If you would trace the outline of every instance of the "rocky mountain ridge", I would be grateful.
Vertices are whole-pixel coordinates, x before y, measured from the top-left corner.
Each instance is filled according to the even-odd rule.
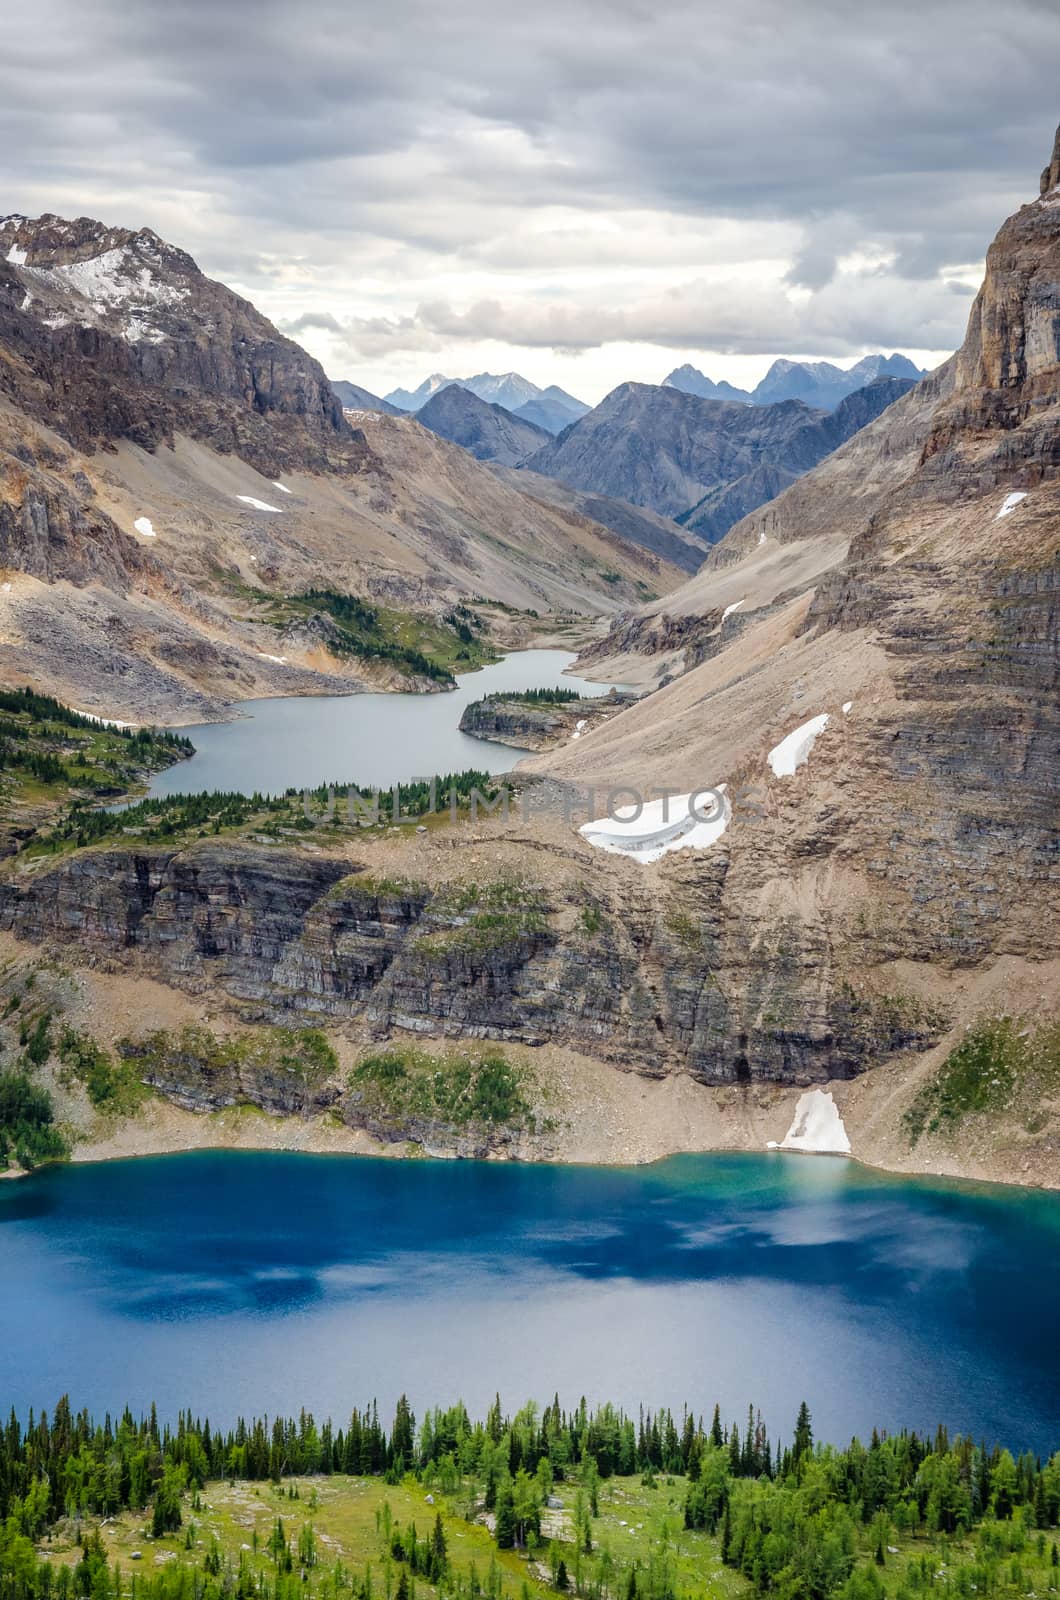
[[[230,289],[203,276],[190,256],[151,233],[49,216],[0,222],[0,557],[5,567],[0,673],[103,715],[139,722],[209,719],[247,696],[402,687],[402,675],[333,656],[319,634],[279,647],[270,617],[308,588],[350,593],[404,612],[435,616],[474,596],[499,603],[490,622],[512,637],[511,612],[598,615],[675,585],[679,570],[577,511],[526,496],[409,419],[360,413],[353,427],[321,366]]]
[[[416,413],[417,421],[423,426],[469,451],[477,460],[495,462],[505,466],[516,466],[542,447],[552,437],[547,430],[523,419],[499,404],[482,400],[469,389],[453,384],[438,390]]]
[[[344,420],[342,408],[319,364],[231,290],[203,276],[190,256],[147,230],[113,229],[86,217],[71,222],[47,214],[35,220],[13,215],[0,221],[0,338],[10,357],[0,368],[0,395],[85,450],[126,437],[147,448],[170,442],[178,430],[221,450],[236,452],[270,476],[295,467],[355,469],[364,459],[363,442]]]
[[[896,377],[917,381],[925,372],[903,355],[896,353],[888,357],[880,353],[862,357],[848,369],[842,369],[829,362],[792,361],[782,358],[776,360],[754,390],[741,389],[724,381],[716,383],[689,363],[675,369],[663,380],[663,385],[705,398],[736,401],[748,404],[765,405],[788,399],[799,399],[812,406],[833,411],[846,396],[882,377]]]
[[[405,411],[416,413],[442,390],[452,386],[464,389],[486,403],[499,405],[509,412],[553,434],[589,411],[590,407],[554,384],[543,389],[516,372],[503,374],[481,373],[467,379],[453,379],[439,373],[432,374],[414,390],[396,388],[385,397],[388,402]]]
[[[722,838],[680,868],[700,887],[703,919],[723,931],[709,943],[712,959],[742,918],[751,950],[782,941],[765,965],[772,974],[813,947],[827,952],[822,982],[833,993],[860,972],[895,992],[913,980],[920,996],[947,1009],[956,986],[967,998],[966,1025],[1003,1013],[1056,1020],[1060,932],[1056,896],[1060,849],[1060,171],[1050,166],[1041,196],[1007,220],[988,252],[985,277],[958,354],[770,503],[738,522],[684,589],[619,621],[595,651],[596,669],[666,684],[577,743],[531,759],[528,768],[579,788],[667,781],[675,791],[724,782],[739,803]],[[1006,1172],[1041,1171],[1060,1156],[1060,1103],[1046,1090],[1011,1145]],[[864,1083],[877,1125],[902,1109],[889,1071]],[[804,741],[801,763],[780,777],[770,762],[786,738]]]
[[[585,491],[618,497],[674,518],[712,543],[721,537],[739,517],[770,498],[817,463],[909,388],[907,380],[881,378],[848,398],[834,413],[812,410],[796,399],[761,407],[701,398],[671,387],[626,383],[611,392],[596,408],[524,462],[525,467]]]

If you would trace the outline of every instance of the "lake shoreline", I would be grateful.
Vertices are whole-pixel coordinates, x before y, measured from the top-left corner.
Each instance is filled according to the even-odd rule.
[[[1060,1192],[1060,1174],[1052,1183],[967,1169],[954,1155],[943,1169],[935,1156],[897,1164],[870,1150],[837,1152],[774,1148],[747,1139],[741,1142],[735,1126],[725,1129],[729,1136],[710,1143],[663,1141],[650,1150],[612,1147],[612,1142],[594,1142],[565,1129],[554,1139],[522,1139],[514,1150],[500,1149],[484,1157],[467,1156],[445,1147],[426,1148],[409,1140],[380,1141],[363,1130],[335,1126],[235,1107],[216,1113],[187,1112],[167,1101],[151,1102],[158,1116],[153,1128],[131,1122],[101,1138],[79,1142],[67,1162],[46,1164],[83,1166],[201,1152],[266,1153],[336,1156],[396,1162],[571,1168],[580,1167],[621,1170],[654,1167],[677,1156],[774,1155],[850,1162],[865,1170],[897,1178],[972,1185],[988,1189],[1049,1195]],[[35,1174],[11,1169],[0,1177],[14,1181]]]
[[[724,1415],[740,1416],[751,1385],[765,1415],[788,1417],[809,1396],[820,1438],[846,1438],[872,1425],[934,1427],[1047,1444],[1060,1426],[1060,1387],[1049,1332],[1060,1313],[1056,1276],[1034,1270],[1060,1237],[1060,1201],[1056,1197],[874,1173],[859,1162],[776,1161],[763,1151],[691,1155],[631,1168],[475,1161],[295,1160],[297,1152],[203,1149],[180,1160],[144,1159],[41,1171],[37,1184],[0,1191],[0,1248],[25,1293],[0,1308],[0,1338],[7,1346],[9,1399],[27,1406],[69,1389],[100,1411],[116,1399],[176,1408],[188,1368],[203,1373],[202,1409],[236,1417],[267,1392],[272,1413],[346,1414],[352,1394],[400,1395],[425,1403],[422,1374],[475,1407],[500,1394],[568,1393],[635,1402],[646,1369],[664,1403],[721,1401]],[[24,1294],[39,1283],[39,1313],[27,1324]],[[820,1340],[829,1347],[830,1383],[820,1385]],[[1011,1340],[1012,1322],[1036,1331],[1029,1343]],[[126,1393],[113,1396],[115,1370]]]

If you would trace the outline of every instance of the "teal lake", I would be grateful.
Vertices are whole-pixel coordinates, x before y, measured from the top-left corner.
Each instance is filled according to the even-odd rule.
[[[1060,1446],[1060,1196],[882,1176],[841,1160],[760,1155],[683,1157],[636,1169],[397,1161],[278,1154],[211,1152],[49,1170],[0,1187],[0,1398],[5,1406],[51,1408],[62,1391],[97,1412],[157,1402],[166,1417],[187,1405],[224,1422],[240,1414],[308,1409],[340,1418],[375,1396],[387,1411],[404,1389],[417,1409],[461,1397],[483,1412],[496,1390],[510,1407],[528,1398],[681,1405],[741,1418],[754,1401],[773,1434],[789,1433],[800,1399],[809,1400],[819,1436],[841,1442],[877,1427],[949,1428],[1042,1451]]]

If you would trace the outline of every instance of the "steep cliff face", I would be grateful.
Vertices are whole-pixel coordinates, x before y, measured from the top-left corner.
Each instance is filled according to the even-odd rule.
[[[910,996],[895,997],[837,977],[838,951],[818,922],[761,925],[751,906],[742,915],[725,895],[729,863],[719,856],[703,873],[688,859],[661,881],[617,871],[584,848],[549,886],[513,874],[476,884],[377,879],[338,860],[268,848],[204,843],[176,852],[95,851],[0,891],[0,926],[33,943],[73,946],[90,962],[120,963],[192,992],[221,991],[248,1021],[328,1025],[369,1041],[411,1035],[553,1044],[656,1078],[682,1069],[706,1084],[769,1081],[800,1084],[854,1075],[899,1049],[926,1047],[940,1036],[941,1018]],[[500,843],[507,862],[532,872],[536,853]]]
[[[686,869],[710,895],[727,946],[739,927],[753,952],[787,925],[794,949],[822,955],[822,1016],[834,1017],[836,987],[853,973],[913,963],[929,987],[955,966],[980,974],[1011,958],[1035,968],[1060,952],[1055,886],[1060,844],[1060,193],[1052,186],[1005,224],[990,251],[985,279],[959,354],[778,500],[735,527],[700,574],[665,602],[620,620],[595,655],[625,663],[632,652],[684,652],[685,674],[599,729],[591,741],[532,759],[530,767],[574,783],[670,781],[679,791],[704,782],[756,787],[762,815],[737,812],[724,840]],[[786,735],[818,714],[829,720],[803,767],[778,780],[766,755]],[[746,998],[764,976],[755,961],[733,985]],[[774,1047],[759,1039],[749,1053],[753,1072]],[[801,1014],[813,1016],[803,984]],[[724,882],[707,891],[724,861]]]
[[[1,390],[82,447],[124,437],[149,447],[169,439],[177,428],[272,470],[365,456],[320,365],[232,291],[202,275],[192,258],[148,230],[113,229],[86,217],[71,221],[48,214],[36,219],[14,216],[0,220],[0,338],[16,359],[0,366]]]

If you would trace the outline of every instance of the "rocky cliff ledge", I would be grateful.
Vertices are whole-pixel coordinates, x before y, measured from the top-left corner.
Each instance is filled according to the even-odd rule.
[[[650,880],[590,851],[573,851],[546,884],[529,875],[542,864],[538,849],[497,843],[508,868],[484,881],[427,882],[369,875],[343,860],[272,846],[204,841],[184,850],[89,850],[46,872],[0,885],[0,926],[31,943],[76,947],[85,961],[147,974],[193,994],[224,996],[245,1021],[330,1026],[365,1042],[412,1034],[556,1045],[655,1078],[684,1070],[703,1083],[811,1083],[853,1076],[902,1050],[927,1048],[941,1036],[943,1017],[912,994],[865,982],[864,961],[811,921],[776,920],[754,931],[724,899],[728,859],[680,860],[668,874]]]
[[[572,739],[578,739],[632,702],[636,696],[611,691],[608,695],[590,699],[579,698],[567,701],[529,700],[524,698],[495,695],[471,703],[464,709],[459,724],[459,730],[475,738],[533,751],[543,751],[553,749]]]

